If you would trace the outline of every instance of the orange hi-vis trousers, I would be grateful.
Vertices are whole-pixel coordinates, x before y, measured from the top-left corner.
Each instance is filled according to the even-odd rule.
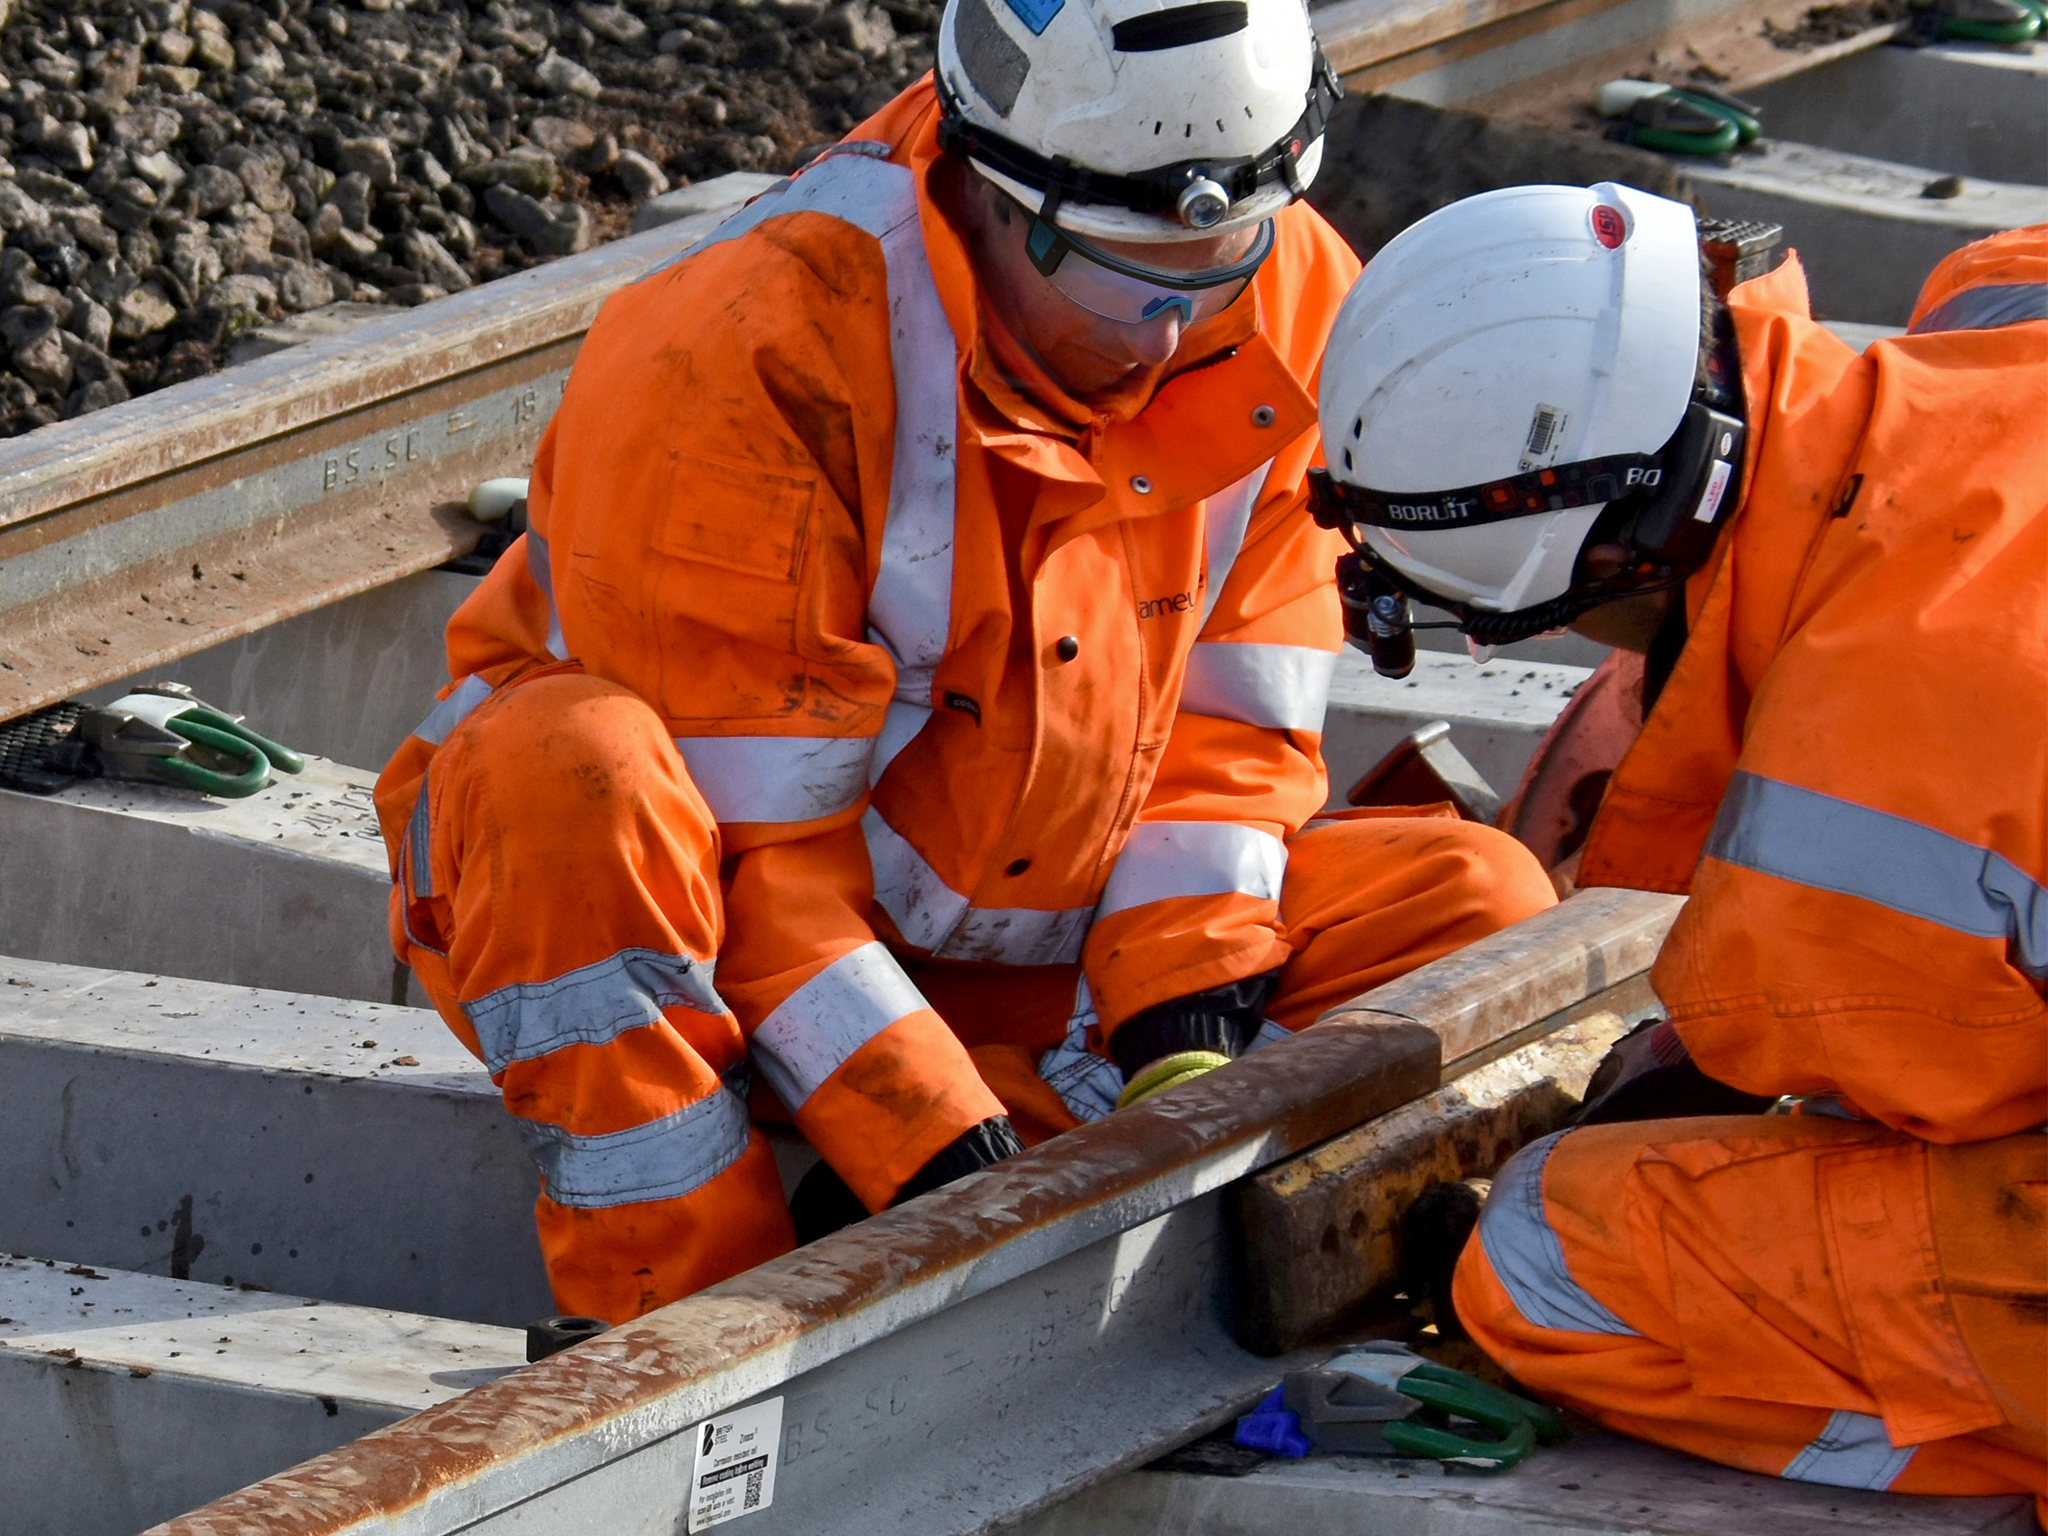
[[[1454,1292],[1459,1319],[1487,1353],[1533,1391],[1627,1434],[1755,1472],[1844,1487],[1944,1495],[2033,1493],[2038,1514],[2048,1515],[2048,1137],[2037,1131],[1972,1144],[1934,1145],[1870,1122],[1797,1115],[1670,1120],[1586,1127],[1542,1140],[1516,1156],[1495,1182],[1477,1233],[1460,1258]]]
[[[653,710],[633,693],[568,663],[528,673],[484,697],[445,732],[430,721],[397,754],[378,787],[380,813],[398,864],[393,903],[394,942],[453,1031],[489,1068],[543,1175],[536,1220],[556,1302],[564,1311],[621,1322],[788,1250],[795,1240],[772,1154],[749,1114],[748,1033],[714,988],[715,961],[726,939],[718,827]],[[1303,1028],[1330,1007],[1553,903],[1552,887],[1531,854],[1500,832],[1452,819],[1419,815],[1315,823],[1292,842],[1280,907],[1290,956],[1268,1018],[1283,1029]],[[1028,1144],[1080,1123],[1038,1064],[1071,1033],[1080,967],[943,964],[908,957],[904,968],[963,1044],[983,1082]],[[778,1119],[780,1109],[757,1083],[752,1104]]]

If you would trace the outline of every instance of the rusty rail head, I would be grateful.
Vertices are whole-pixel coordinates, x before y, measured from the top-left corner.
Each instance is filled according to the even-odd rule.
[[[1072,1132],[1026,1154],[792,1253],[582,1345],[158,1527],[153,1536],[415,1536],[454,1531],[625,1456],[884,1336],[1183,1204],[1431,1090],[1447,1040],[1468,1052],[1562,1010],[1650,961],[1674,901],[1629,892],[1589,892],[1337,1010],[1313,1029],[1178,1090]]]
[[[1616,888],[1593,888],[1579,891],[1553,910],[1496,934],[1325,1014],[1320,1022],[1359,1022],[1390,1018],[1424,1023],[1441,1037],[1446,1061],[1454,1071],[1522,1031],[1649,969],[1684,901],[1681,897]]]

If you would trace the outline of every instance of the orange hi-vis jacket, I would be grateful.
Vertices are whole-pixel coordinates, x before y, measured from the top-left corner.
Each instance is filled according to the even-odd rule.
[[[1035,380],[1028,391],[993,345],[966,248],[931,197],[937,108],[929,82],[907,92],[836,151],[756,201],[683,258],[612,297],[591,330],[533,471],[526,548],[502,561],[449,626],[456,712],[533,665],[565,657],[650,703],[718,823],[727,927],[715,974],[760,1070],[807,1136],[874,1207],[962,1129],[1002,1110],[898,956],[1029,966],[1080,962],[1085,979],[1072,1037],[1041,1069],[1070,1099],[1115,1094],[1083,1026],[1282,965],[1276,904],[1291,838],[1326,798],[1319,744],[1325,692],[1343,636],[1331,572],[1338,546],[1303,513],[1303,479],[1315,449],[1313,381],[1325,336],[1358,262],[1306,204],[1286,209],[1250,298],[1187,334],[1179,357],[1199,357],[1134,411],[1089,412]],[[891,1146],[878,1146],[877,1103],[888,1106]]]
[[[2048,642],[2048,324],[2048,227],[2013,231],[1958,251],[1930,276],[1909,334],[1857,353],[1810,319],[1797,263],[1734,289],[1730,301],[1742,353],[1750,425],[1745,506],[1688,592],[1690,637],[1657,705],[1608,789],[1582,860],[1578,881],[1692,893],[1652,976],[1657,993],[1702,1069],[1748,1092],[1836,1097],[1848,1110],[1937,1143],[1985,1140],[2048,1123]]]
[[[1627,1433],[1760,1473],[1848,1488],[1942,1495],[2028,1492],[2048,1508],[2048,1007],[2048,474],[2048,227],[2011,232],[1957,252],[1930,276],[1908,334],[1856,353],[1810,320],[1797,263],[1733,291],[1750,433],[1744,505],[1688,591],[1689,640],[1596,816],[1579,880],[1692,892],[1651,978],[1688,1048],[1711,1075],[1755,1093],[1806,1095],[1803,1115],[1709,1117],[1585,1126],[1538,1141],[1503,1168],[1456,1273],[1455,1309],[1476,1343],[1530,1388]]]

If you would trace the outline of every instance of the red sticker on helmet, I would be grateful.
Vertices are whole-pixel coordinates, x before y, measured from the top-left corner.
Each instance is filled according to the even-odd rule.
[[[1597,203],[1591,211],[1591,225],[1595,237],[1604,248],[1617,249],[1625,242],[1628,232],[1625,218],[1621,211],[1610,205]]]

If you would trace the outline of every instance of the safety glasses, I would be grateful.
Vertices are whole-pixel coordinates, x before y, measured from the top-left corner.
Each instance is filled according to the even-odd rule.
[[[1250,253],[1229,266],[1205,271],[1184,272],[1149,267],[1124,260],[1048,223],[1043,217],[1034,217],[1026,244],[1037,270],[1068,298],[1096,315],[1126,324],[1141,324],[1176,311],[1185,326],[1221,313],[1239,298],[1276,243],[1272,220],[1262,222]]]

